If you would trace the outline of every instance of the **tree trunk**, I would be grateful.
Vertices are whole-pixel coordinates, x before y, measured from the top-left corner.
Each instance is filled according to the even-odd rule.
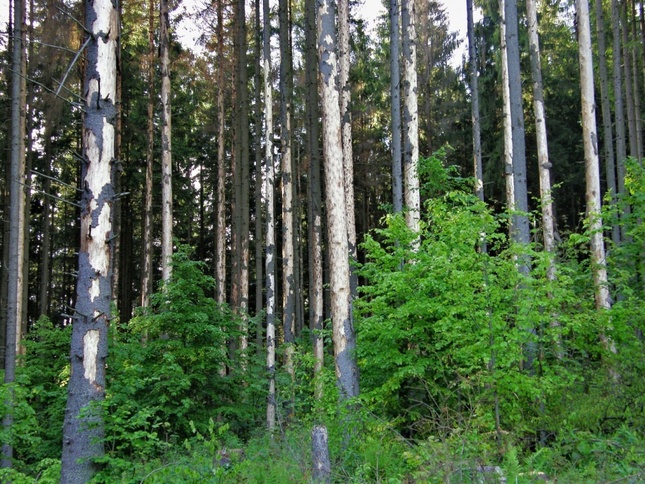
[[[342,400],[357,396],[359,392],[358,368],[355,357],[355,337],[351,310],[351,302],[346,212],[346,203],[344,193],[341,126],[339,103],[340,92],[337,82],[339,68],[336,45],[336,36],[333,4],[331,0],[320,0],[318,4],[318,17],[317,22],[319,53],[319,68],[322,108],[324,170],[326,193],[330,291],[331,295],[331,308],[336,374]]]
[[[294,189],[292,151],[291,118],[293,81],[291,49],[291,29],[289,15],[289,0],[279,0],[280,47],[280,103],[282,190],[282,256],[283,278],[283,336],[286,347],[285,356],[285,363],[287,370],[293,377],[292,356],[293,349],[291,347],[295,339],[295,312],[296,296],[294,259],[295,255],[294,236],[293,197]]]
[[[636,113],[634,108],[635,104],[631,64],[631,59],[628,17],[627,14],[627,0],[623,0],[621,12],[621,26],[620,28],[622,40],[622,49],[625,91],[625,104],[627,109],[629,147],[629,156],[633,157],[637,157],[638,153],[636,127]]]
[[[8,264],[7,269],[6,338],[4,383],[9,385],[9,391],[5,402],[6,412],[3,421],[4,431],[8,437],[2,447],[1,467],[12,467],[13,453],[13,425],[14,391],[11,385],[15,380],[15,374],[17,347],[20,343],[20,330],[23,316],[24,262],[25,199],[24,195],[25,171],[25,125],[26,111],[24,89],[25,91],[25,50],[26,30],[24,21],[25,9],[22,0],[14,0],[13,19],[13,37],[11,91],[11,143],[10,176],[8,180],[9,200]]]
[[[635,0],[632,0],[631,4],[632,8],[631,35],[631,54],[634,104],[635,116],[636,146],[636,158],[641,161],[643,157],[643,139],[642,126],[641,103],[641,89],[639,79],[640,75],[639,70],[639,53],[637,29],[638,20],[636,14]],[[640,49],[645,48],[641,43]]]
[[[255,201],[255,234],[254,239],[255,247],[255,316],[261,315],[263,304],[263,258],[262,199],[262,155],[261,146],[262,128],[261,105],[262,101],[261,82],[261,41],[260,18],[260,0],[255,0],[255,42],[254,46],[255,68],[254,78],[255,92],[255,111],[254,115],[255,135],[254,141],[255,175],[254,197]],[[259,353],[262,349],[263,335],[262,318],[257,317],[256,337],[256,349]]]
[[[94,404],[105,398],[105,359],[107,355],[107,330],[110,317],[111,285],[112,222],[115,132],[116,67],[118,16],[113,2],[109,0],[96,0],[86,5],[86,29],[91,38],[86,51],[86,72],[83,92],[85,96],[83,147],[81,218],[81,234],[78,267],[76,306],[74,311],[70,361],[71,369],[63,434],[61,483],[84,483],[89,481],[97,470],[95,459],[103,455],[103,422],[101,412]]]
[[[480,200],[484,202],[483,170],[482,163],[481,137],[478,81],[477,57],[474,33],[473,8],[473,4],[472,0],[466,0],[467,18],[468,44],[471,99],[473,154],[473,160],[475,180],[475,193]]]
[[[595,292],[595,300],[597,309],[609,309],[611,305],[607,282],[607,274],[605,264],[605,251],[602,228],[600,182],[595,110],[592,53],[588,6],[587,0],[576,0],[576,4],[578,23],[578,36],[581,88],[582,112],[582,123],[585,158],[586,190],[587,215],[591,240],[591,265],[593,273]]]
[[[506,26],[505,1],[499,0],[499,12],[501,19],[500,27],[501,55],[502,85],[503,109],[503,124],[504,140],[503,144],[504,156],[504,166],[507,210],[513,211],[515,206],[515,188],[513,170],[513,153],[512,149],[513,141],[513,136],[511,118],[510,97],[508,67],[508,57],[506,33]],[[512,232],[512,223],[509,227],[509,233]]]
[[[617,179],[617,187],[619,196],[624,193],[625,169],[626,150],[624,109],[623,92],[623,85],[621,69],[621,51],[620,28],[620,17],[618,0],[611,0],[612,16],[612,27],[613,45],[612,49],[613,69],[614,101],[614,114],[615,120]],[[625,238],[621,229],[621,239]]]
[[[415,232],[419,232],[420,210],[420,197],[418,171],[419,150],[417,84],[416,51],[415,8],[415,0],[402,0],[402,9],[401,13],[402,21],[403,87],[403,155],[404,195],[406,210],[406,225]]]
[[[510,109],[510,118],[512,133],[512,151],[513,177],[515,204],[512,216],[512,236],[515,243],[526,244],[530,243],[530,230],[528,216],[528,201],[526,167],[524,115],[522,104],[522,94],[517,11],[517,5],[516,0],[505,0],[506,47],[507,51]],[[524,274],[528,274],[528,261],[523,261],[519,268]]]
[[[305,59],[305,81],[308,95],[306,105],[307,154],[309,162],[308,179],[308,225],[309,287],[309,314],[310,328],[313,333],[315,391],[315,398],[321,398],[323,393],[323,383],[320,377],[324,364],[324,342],[321,332],[324,326],[323,297],[322,210],[322,192],[320,174],[319,117],[318,94],[316,32],[316,6],[314,2],[306,2],[305,21],[305,42],[306,46]]]
[[[610,202],[611,206],[615,206],[617,202],[616,167],[614,152],[613,134],[611,112],[611,105],[609,95],[609,86],[606,55],[606,43],[602,0],[595,0],[598,44],[598,53],[599,64],[598,68],[600,81],[601,105],[602,111],[603,133],[607,189],[610,195]],[[618,223],[612,224],[612,240],[616,245],[620,243],[620,229]]]
[[[146,71],[147,81],[147,133],[145,190],[144,209],[142,251],[141,298],[141,307],[148,307],[150,296],[153,291],[153,241],[152,230],[153,222],[152,218],[153,202],[153,176],[154,154],[154,105],[155,101],[154,88],[154,63],[155,55],[154,32],[154,22],[155,0],[148,0],[148,51]]]
[[[540,56],[536,0],[526,0],[526,4],[528,19],[530,52],[533,87],[533,99],[536,129],[541,208],[542,212],[542,229],[545,252],[553,253],[555,246],[554,234],[555,230],[550,173],[551,164],[549,158],[547,139],[546,121],[543,92],[542,72]],[[549,280],[555,280],[555,265],[551,260],[547,274]]]
[[[312,451],[313,463],[312,480],[316,483],[331,483],[331,466],[329,454],[327,428],[323,426],[314,426],[312,433]]]
[[[390,69],[391,79],[390,83],[391,101],[392,162],[393,213],[400,213],[403,209],[403,186],[402,163],[402,153],[401,138],[402,132],[401,109],[401,95],[399,54],[400,35],[399,22],[399,0],[390,0]]]
[[[218,148],[217,157],[216,217],[215,264],[216,299],[219,304],[224,304],[226,300],[226,178],[225,149],[225,105],[224,101],[225,85],[225,69],[223,27],[223,0],[217,0],[217,25],[216,29],[217,43],[218,74],[217,97],[217,144]]]
[[[269,376],[269,388],[267,400],[267,428],[271,431],[275,428],[276,416],[275,361],[275,316],[276,300],[275,296],[276,282],[275,257],[275,207],[274,203],[275,181],[275,171],[273,155],[273,108],[271,78],[271,32],[269,0],[263,0],[263,79],[265,123],[265,171],[266,237],[265,241],[266,245],[266,338],[267,354],[266,363]]]
[[[165,283],[171,279],[171,263],[173,248],[173,211],[172,188],[172,148],[171,109],[171,94],[169,48],[169,0],[160,0],[160,40],[161,74],[162,78],[161,87],[162,121],[161,147],[162,169],[162,235],[161,240],[162,278]]]

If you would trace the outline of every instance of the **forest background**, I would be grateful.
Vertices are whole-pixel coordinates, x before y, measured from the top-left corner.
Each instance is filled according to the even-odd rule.
[[[368,30],[354,2],[255,2],[215,0],[187,12],[181,1],[112,1],[15,0],[1,3],[6,20],[0,39],[0,147],[6,168],[0,175],[2,232],[0,361],[4,362],[2,479],[18,482],[174,482],[382,482],[476,482],[505,478],[527,483],[544,478],[575,482],[638,482],[645,477],[645,397],[643,331],[645,181],[641,100],[645,84],[645,25],[642,1],[465,1],[480,13],[463,42],[451,29],[446,7],[440,1],[391,1]],[[196,26],[199,49],[189,50],[175,30],[183,22]],[[93,32],[93,22],[109,12],[109,28]],[[106,149],[108,164],[93,160]],[[105,241],[92,231],[107,226]],[[94,55],[108,46],[115,55]]]

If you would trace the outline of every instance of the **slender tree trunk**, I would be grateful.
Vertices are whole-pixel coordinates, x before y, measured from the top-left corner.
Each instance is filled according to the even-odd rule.
[[[323,383],[320,377],[324,364],[324,341],[321,333],[324,324],[323,299],[322,209],[322,194],[320,174],[319,116],[318,95],[316,32],[316,6],[314,2],[306,2],[305,9],[305,42],[306,46],[305,59],[305,72],[308,97],[306,103],[307,129],[307,147],[309,163],[308,178],[308,237],[309,275],[309,312],[310,328],[313,333],[313,343],[315,362],[314,366],[315,388],[315,398],[321,398],[323,393]]]
[[[634,104],[635,116],[636,146],[636,157],[641,163],[643,158],[643,140],[642,123],[641,100],[641,85],[639,81],[640,74],[639,71],[639,53],[637,29],[637,22],[635,0],[631,0],[632,9],[631,34],[631,52]],[[642,43],[640,49],[644,48]]]
[[[520,66],[517,8],[516,0],[505,0],[505,7],[506,43],[508,67],[509,96],[510,100],[510,113],[512,133],[512,154],[514,193],[515,203],[512,218],[512,236],[514,241],[521,244],[528,244],[530,240],[530,230],[528,216],[528,201],[526,167],[524,113],[522,103],[521,73]],[[520,269],[524,274],[528,274],[528,262],[520,263]]]
[[[637,138],[636,129],[635,94],[633,89],[634,85],[632,77],[631,54],[628,18],[627,13],[627,0],[623,0],[621,12],[621,27],[622,47],[625,93],[625,102],[627,109],[629,148],[629,156],[634,157],[638,157]]]
[[[419,149],[418,123],[417,78],[416,55],[415,0],[402,0],[402,9],[401,13],[402,21],[403,86],[403,156],[404,194],[406,209],[406,222],[408,227],[415,232],[419,232],[420,210],[420,197],[418,171]]]
[[[339,103],[340,91],[337,80],[339,70],[336,43],[335,17],[332,0],[319,0],[318,5],[318,16],[317,21],[319,56],[319,69],[322,106],[324,171],[326,192],[330,292],[336,374],[342,400],[359,395],[359,377],[355,354],[355,337],[351,309],[351,300],[346,213],[346,202],[344,193],[341,125]]]
[[[501,55],[502,85],[503,109],[503,124],[504,140],[503,144],[505,173],[506,201],[508,210],[513,212],[515,205],[515,188],[513,170],[513,136],[511,118],[510,98],[508,64],[508,58],[506,32],[506,28],[505,0],[499,0],[499,12],[501,19],[500,27]],[[512,232],[512,223],[509,228],[509,232]]]
[[[122,258],[121,246],[128,244],[124,240],[124,232],[122,228],[122,201],[118,196],[123,190],[121,176],[122,170],[116,170],[114,181],[115,203],[113,207],[113,216],[112,229],[115,236],[113,244],[111,267],[112,271],[112,295],[113,301],[123,321],[128,321],[127,315],[131,311],[126,308],[124,298],[130,298],[131,288],[125,285],[123,279],[127,278],[122,272],[124,266],[129,262]],[[117,33],[117,57],[116,104],[117,112],[115,123],[115,163],[121,163],[122,117],[122,83],[121,74],[122,70],[121,59],[120,33]],[[117,1],[117,28],[120,28],[121,11],[122,3]]]
[[[6,338],[4,383],[9,385],[7,399],[4,403],[6,408],[3,424],[4,431],[8,438],[2,446],[2,467],[12,467],[13,453],[14,391],[11,385],[15,380],[16,357],[23,311],[24,269],[24,249],[25,201],[24,194],[25,160],[25,125],[26,109],[24,92],[25,66],[25,7],[22,0],[14,0],[11,91],[11,142],[10,175],[8,180],[9,200],[8,264],[7,269],[8,278],[6,312]]]
[[[153,184],[154,146],[154,106],[155,102],[154,81],[154,63],[155,55],[154,32],[154,22],[155,0],[148,0],[148,51],[146,71],[147,83],[147,134],[145,191],[142,250],[143,254],[143,261],[141,279],[141,307],[148,307],[150,296],[153,290],[153,238],[152,234]]]
[[[606,55],[606,40],[603,16],[604,16],[602,0],[595,0],[598,43],[598,55],[599,63],[598,68],[600,80],[600,86],[605,158],[606,177],[607,189],[610,194],[610,202],[611,206],[615,206],[617,202],[616,167],[614,152],[613,130],[612,126],[611,109],[611,105],[609,95],[609,86]],[[616,245],[620,243],[620,229],[618,223],[613,223],[612,228],[612,240]]]
[[[70,361],[71,367],[63,433],[63,443],[61,483],[84,483],[89,481],[98,468],[95,459],[103,455],[103,421],[100,408],[92,404],[102,401],[105,395],[105,359],[107,355],[107,330],[110,313],[111,290],[112,210],[114,199],[114,163],[115,131],[116,67],[118,14],[111,0],[96,0],[86,4],[86,30],[91,39],[86,50],[86,66],[84,92],[83,163],[82,167],[81,232],[78,268],[76,307],[74,311]]]
[[[357,241],[355,215],[352,135],[352,124],[350,104],[351,100],[351,86],[349,81],[350,61],[349,0],[338,0],[337,5],[338,27],[339,67],[339,83],[341,91],[340,107],[341,111],[341,131],[343,150],[344,181],[346,202],[348,243],[350,259],[350,279],[352,299],[357,296],[358,286],[358,276],[355,271],[353,262],[357,261]]]
[[[469,53],[469,64],[471,99],[472,132],[473,144],[473,160],[475,180],[475,193],[480,200],[484,202],[483,170],[482,159],[480,124],[479,93],[478,88],[477,55],[474,35],[473,4],[472,0],[466,0],[468,41]]]
[[[269,377],[269,387],[267,401],[267,427],[271,432],[275,427],[276,415],[275,360],[275,319],[276,299],[275,295],[276,283],[275,256],[275,208],[274,203],[275,181],[275,171],[273,155],[273,106],[271,80],[271,32],[269,0],[263,0],[263,77],[265,124],[264,128],[265,140],[265,166],[266,244],[266,336],[267,355],[266,362]]]
[[[391,79],[390,83],[391,101],[391,121],[392,143],[392,174],[393,208],[394,213],[400,213],[403,209],[403,185],[402,162],[402,147],[401,138],[402,132],[401,109],[401,84],[399,59],[400,55],[399,50],[400,39],[399,0],[390,0],[390,67]]]
[[[162,121],[161,147],[162,189],[162,235],[161,240],[162,278],[165,283],[171,279],[171,263],[173,248],[173,211],[172,188],[172,138],[171,115],[171,94],[169,48],[169,0],[160,0],[160,41],[161,75],[162,79],[161,86]]]
[[[612,30],[613,42],[612,47],[614,99],[615,134],[616,146],[617,186],[617,191],[619,196],[623,195],[625,190],[625,160],[627,155],[625,133],[625,123],[623,93],[623,85],[621,69],[621,63],[620,14],[618,0],[611,0],[612,18]],[[625,240],[625,229],[623,225],[621,228],[621,240]]]
[[[282,186],[282,255],[283,277],[283,335],[286,348],[285,364],[289,373],[293,376],[292,357],[293,350],[292,345],[295,339],[295,312],[296,296],[294,259],[295,255],[294,236],[293,197],[294,189],[292,151],[291,118],[291,109],[293,84],[292,75],[291,38],[291,29],[289,15],[289,0],[279,0],[280,47],[280,105]]]
[[[607,282],[607,274],[605,264],[605,251],[602,228],[600,178],[596,128],[592,53],[588,6],[588,0],[576,0],[576,4],[578,23],[578,40],[581,83],[582,121],[585,161],[587,217],[591,234],[591,260],[595,291],[596,309],[609,309],[611,305]]]
[[[262,139],[261,130],[262,126],[261,111],[262,96],[261,85],[262,74],[261,69],[261,47],[260,10],[260,0],[255,0],[255,42],[254,46],[255,68],[254,78],[255,92],[255,111],[254,115],[255,131],[254,145],[255,167],[255,184],[254,188],[255,210],[255,234],[254,238],[255,246],[255,311],[256,317],[261,314],[263,306],[263,234],[262,223],[263,219],[262,181],[262,158],[261,143]],[[258,353],[262,350],[263,336],[263,328],[262,319],[257,317],[256,340],[256,349]]]
[[[217,156],[216,216],[215,264],[216,294],[216,299],[219,304],[224,304],[226,300],[226,175],[225,152],[225,105],[224,101],[225,89],[225,69],[223,27],[223,0],[217,0],[217,26],[216,30],[217,42],[218,75],[217,96],[217,143],[218,147]]]
[[[42,226],[41,224],[42,240],[40,250],[39,281],[38,312],[39,316],[48,316],[50,307],[51,297],[51,236],[52,214],[52,202],[46,194],[43,198]],[[47,194],[51,193],[51,160],[53,156],[51,140],[51,131],[49,127],[45,127],[44,146],[45,159],[43,187],[43,191]]]
[[[555,246],[555,240],[554,236],[555,228],[551,187],[550,169],[551,165],[549,157],[547,139],[546,120],[544,102],[541,62],[540,56],[536,0],[527,0],[526,4],[528,19],[530,52],[533,87],[533,99],[536,129],[541,206],[542,214],[542,227],[545,252],[553,253]],[[551,260],[547,274],[549,280],[555,280],[555,265]]]

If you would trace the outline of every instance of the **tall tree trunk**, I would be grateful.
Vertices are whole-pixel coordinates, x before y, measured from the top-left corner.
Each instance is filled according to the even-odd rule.
[[[606,38],[605,34],[603,4],[602,0],[595,0],[598,44],[598,55],[599,63],[598,67],[600,82],[601,104],[602,114],[606,177],[607,189],[610,194],[610,202],[611,206],[615,206],[617,202],[616,167],[614,152],[613,130],[612,126],[611,109],[611,105],[609,95],[609,86],[606,55]],[[614,222],[612,225],[612,240],[616,245],[620,243],[620,229],[618,224]]]
[[[401,138],[402,132],[401,109],[401,95],[399,53],[400,35],[399,4],[399,0],[390,0],[390,72],[391,78],[390,82],[391,104],[392,164],[393,213],[400,213],[403,209],[403,185],[402,162],[402,147]]]
[[[639,81],[640,74],[639,71],[639,48],[637,30],[637,22],[635,0],[631,0],[632,9],[631,34],[631,54],[634,104],[635,116],[636,148],[636,158],[641,162],[643,157],[643,138],[642,125],[641,102],[641,85]],[[644,48],[642,43],[640,49]]]
[[[276,299],[275,295],[276,283],[275,256],[275,207],[274,203],[275,181],[275,170],[273,154],[273,106],[271,80],[271,32],[269,0],[263,0],[263,79],[265,123],[264,129],[265,139],[265,170],[266,240],[266,338],[267,354],[266,363],[269,376],[269,387],[267,401],[267,428],[271,431],[275,428],[276,418],[275,358],[275,319]]]
[[[98,468],[95,459],[103,456],[103,422],[100,409],[92,404],[105,399],[105,359],[107,355],[107,328],[110,317],[112,228],[115,132],[116,67],[118,14],[112,0],[95,0],[86,4],[86,31],[91,37],[86,52],[86,66],[84,89],[84,110],[82,184],[80,245],[78,267],[76,307],[74,311],[70,361],[71,367],[63,433],[63,448],[61,469],[61,483],[84,483],[89,481]]]
[[[614,102],[615,131],[616,147],[617,185],[618,195],[623,195],[625,186],[625,160],[627,155],[625,133],[625,122],[623,92],[623,85],[621,69],[621,63],[620,14],[618,0],[611,0],[612,18],[612,31],[613,41],[612,48],[613,70]],[[621,240],[625,238],[624,228],[621,228]]]
[[[293,88],[291,46],[291,27],[289,15],[289,0],[279,0],[280,47],[280,103],[282,190],[282,256],[283,278],[283,335],[286,346],[285,366],[293,378],[292,356],[293,350],[292,345],[295,339],[295,312],[296,296],[294,259],[295,255],[294,236],[293,197],[294,188],[292,152],[291,118],[292,110],[292,92]]]
[[[321,398],[323,393],[323,383],[320,377],[324,364],[324,340],[321,333],[324,324],[323,297],[322,210],[322,193],[320,173],[319,117],[317,65],[316,30],[316,6],[314,2],[306,2],[305,9],[305,80],[307,96],[306,109],[307,154],[309,162],[308,179],[308,202],[307,211],[309,274],[309,314],[310,328],[313,334],[315,391],[315,398]]]
[[[343,150],[344,184],[346,202],[348,245],[351,264],[350,269],[350,281],[352,298],[357,297],[358,285],[358,276],[355,271],[353,262],[357,261],[357,241],[355,215],[352,135],[352,123],[350,106],[351,98],[351,86],[349,81],[350,61],[349,0],[338,0],[337,6],[338,24],[339,72],[339,82],[341,93],[340,105],[341,113],[341,131]]]
[[[153,238],[152,234],[153,222],[152,218],[153,200],[153,176],[154,154],[154,105],[155,101],[154,82],[154,64],[155,54],[154,31],[155,0],[148,0],[148,54],[146,60],[147,94],[147,126],[146,167],[143,231],[142,252],[141,299],[140,303],[143,308],[148,307],[153,287]]]
[[[223,0],[217,0],[217,25],[216,29],[217,43],[218,82],[217,89],[217,166],[216,209],[215,271],[216,289],[216,299],[219,304],[226,303],[226,176],[225,153],[225,105],[224,101],[225,85],[225,69],[223,27]]]
[[[479,102],[477,58],[476,47],[474,33],[473,8],[473,0],[466,0],[467,18],[468,46],[471,99],[472,132],[473,146],[473,160],[475,180],[475,193],[480,200],[484,202],[483,170],[482,161],[480,115]]]
[[[402,0],[402,9],[401,13],[402,21],[403,89],[403,155],[404,195],[406,210],[406,225],[415,232],[419,232],[420,210],[420,197],[418,171],[419,149],[418,122],[417,79],[416,59],[415,0]]]
[[[521,244],[528,244],[530,240],[530,230],[528,216],[528,201],[526,167],[524,113],[522,105],[522,93],[519,48],[517,8],[516,0],[505,0],[506,47],[507,51],[511,127],[512,131],[512,151],[513,177],[515,204],[512,216],[512,236],[514,241]],[[528,274],[528,263],[524,260],[520,265],[520,269],[524,274]]]
[[[597,309],[609,309],[611,305],[607,282],[607,274],[605,264],[605,251],[602,227],[600,182],[595,110],[592,53],[588,6],[588,0],[576,0],[576,4],[578,23],[578,38],[581,86],[582,114],[582,122],[585,160],[587,218],[591,235],[591,265],[593,274],[595,291],[595,300]]]
[[[162,80],[161,85],[162,123],[161,143],[162,195],[162,222],[161,253],[162,278],[165,283],[171,279],[171,263],[173,248],[173,211],[172,188],[172,138],[171,115],[171,92],[169,50],[169,0],[160,0],[160,41],[161,75]]]
[[[501,19],[500,27],[501,57],[502,85],[503,111],[503,141],[504,165],[506,196],[507,209],[510,211],[514,210],[515,204],[515,188],[513,170],[513,153],[512,149],[513,141],[513,136],[511,118],[510,98],[508,64],[508,57],[506,33],[506,28],[505,0],[499,0],[499,12]],[[512,223],[509,227],[509,232],[512,231]]]
[[[42,239],[40,250],[38,311],[39,316],[49,316],[49,312],[51,299],[51,245],[52,203],[48,196],[44,194],[43,199],[43,208],[41,229]],[[44,140],[45,145],[44,150],[45,164],[44,169],[43,192],[47,194],[51,193],[51,165],[50,161],[53,156],[51,138],[52,134],[48,125],[45,129]]]
[[[4,432],[8,437],[2,447],[1,467],[12,467],[13,453],[13,425],[14,391],[11,385],[15,380],[17,346],[20,342],[20,331],[23,314],[24,268],[24,247],[25,205],[24,189],[25,167],[25,120],[26,116],[25,93],[25,40],[26,28],[24,20],[25,14],[25,7],[22,0],[14,0],[13,19],[13,37],[11,91],[11,142],[10,175],[8,180],[9,200],[8,264],[7,269],[6,338],[4,383],[9,385],[9,391],[5,403],[6,411],[3,421]]]
[[[255,167],[255,189],[254,193],[255,205],[255,234],[254,238],[255,244],[255,316],[261,315],[263,304],[263,242],[262,215],[263,211],[262,188],[262,157],[261,144],[262,138],[261,131],[262,127],[261,110],[262,99],[261,84],[262,75],[261,68],[261,52],[262,44],[260,22],[260,0],[255,0],[255,42],[254,46],[255,68],[254,76],[255,94],[255,111],[254,116],[255,132],[254,145]],[[256,340],[256,347],[258,352],[262,350],[263,334],[262,319],[257,317]]]
[[[533,85],[533,99],[536,129],[541,208],[542,212],[542,229],[545,252],[553,253],[555,246],[554,234],[555,230],[551,187],[550,170],[551,164],[549,159],[544,101],[541,62],[539,44],[537,10],[535,0],[526,0],[528,20],[531,66]],[[555,280],[555,267],[553,260],[549,265],[547,276],[550,280]]]
[[[318,16],[317,21],[319,56],[319,69],[322,107],[324,171],[326,192],[327,223],[329,255],[329,276],[331,299],[331,309],[336,373],[341,399],[348,399],[359,395],[359,381],[358,368],[355,357],[355,336],[351,311],[351,302],[346,213],[346,203],[344,193],[341,125],[339,103],[340,91],[337,80],[339,70],[336,43],[336,34],[333,2],[329,0],[319,0],[318,5]]]
[[[627,0],[623,0],[621,12],[621,27],[623,68],[624,72],[625,98],[625,104],[627,109],[629,147],[629,156],[634,157],[638,156],[637,138],[636,129],[636,113],[634,108],[635,104],[631,63],[631,54],[628,17],[627,12]]]

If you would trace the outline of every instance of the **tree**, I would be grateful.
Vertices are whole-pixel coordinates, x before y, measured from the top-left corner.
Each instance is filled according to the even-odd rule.
[[[24,269],[25,201],[24,190],[25,164],[25,118],[26,114],[25,91],[25,34],[26,30],[24,21],[25,9],[22,0],[15,0],[13,12],[13,39],[11,93],[11,150],[9,188],[9,227],[7,280],[6,333],[6,344],[4,364],[4,383],[9,384],[14,383],[16,374],[16,357],[20,340],[23,315]],[[10,388],[6,405],[8,409],[3,420],[3,428],[10,437],[2,446],[2,467],[11,467],[13,456],[12,432],[13,422],[14,390]]]
[[[162,239],[161,245],[162,249],[162,280],[169,281],[171,274],[171,265],[173,240],[173,209],[172,186],[172,129],[170,67],[169,54],[170,43],[169,34],[169,0],[160,0],[160,41],[162,126],[161,145],[162,161],[161,165],[162,171]]]
[[[276,421],[275,354],[276,343],[275,334],[276,285],[275,254],[276,247],[275,240],[275,206],[274,202],[275,180],[275,170],[273,154],[273,109],[271,78],[271,29],[269,0],[263,0],[263,80],[265,115],[264,120],[265,148],[265,170],[266,238],[265,242],[266,248],[266,339],[267,353],[266,364],[269,375],[269,387],[267,399],[267,411],[266,415],[267,427],[271,432],[274,428]]]
[[[526,4],[528,19],[531,66],[533,85],[533,100],[537,141],[539,178],[540,182],[540,196],[542,215],[542,227],[544,247],[545,251],[552,253],[555,247],[554,232],[554,221],[550,171],[551,164],[549,158],[547,139],[546,119],[544,103],[543,87],[538,30],[537,9],[535,0],[527,0]],[[549,279],[554,277],[555,265],[551,263],[549,269]]]
[[[406,210],[406,220],[409,228],[415,231],[419,231],[420,209],[420,198],[418,172],[419,146],[418,125],[417,80],[416,57],[415,0],[402,0],[402,9],[401,13],[402,21],[403,89],[403,160],[404,194]]]
[[[582,121],[585,158],[587,216],[589,229],[591,236],[591,263],[594,281],[596,309],[609,309],[611,305],[607,282],[607,275],[605,263],[605,251],[602,227],[600,182],[594,95],[593,67],[588,5],[588,0],[576,0],[576,9],[578,21],[578,36],[582,109]]]
[[[477,57],[474,32],[473,11],[473,4],[472,0],[466,0],[467,18],[468,52],[471,98],[471,112],[473,136],[473,171],[475,178],[475,193],[480,200],[484,201],[483,174],[481,144],[480,111],[479,104],[479,93],[477,67]]]
[[[216,297],[217,302],[221,304],[226,303],[226,188],[225,139],[225,104],[224,100],[225,92],[225,69],[223,23],[223,0],[217,0],[217,25],[216,29],[217,47],[218,80],[217,93],[217,171],[216,194],[215,249],[214,259],[215,263]]]
[[[403,186],[401,140],[402,129],[401,114],[401,95],[400,76],[399,53],[400,36],[399,27],[399,0],[390,0],[390,70],[391,116],[392,172],[393,208],[394,214],[403,211]]]
[[[332,322],[336,373],[341,399],[346,399],[358,396],[359,390],[358,370],[355,353],[355,337],[351,309],[351,300],[346,212],[346,201],[344,193],[341,124],[339,101],[340,91],[337,81],[339,68],[338,61],[334,10],[332,0],[322,0],[318,4],[317,30],[318,34],[319,68],[322,110],[322,125],[324,172],[326,191],[327,224]]]
[[[505,0],[499,0],[499,12],[501,19],[500,27],[501,57],[502,88],[503,108],[503,140],[504,166],[507,208],[512,211],[515,204],[515,188],[513,168],[513,153],[512,149],[513,141],[513,136],[511,118],[510,96],[508,66],[508,61],[507,38],[506,33],[507,25],[505,10]]]
[[[86,67],[83,93],[84,110],[81,216],[81,241],[78,259],[77,293],[73,321],[70,362],[71,366],[64,426],[61,481],[68,483],[84,483],[89,481],[97,469],[95,459],[103,454],[103,420],[98,403],[105,398],[105,360],[107,356],[107,330],[110,317],[111,285],[112,217],[114,198],[113,184],[115,165],[114,161],[116,100],[117,12],[114,3],[109,0],[96,0],[86,5],[85,27],[88,37],[86,52]]]

